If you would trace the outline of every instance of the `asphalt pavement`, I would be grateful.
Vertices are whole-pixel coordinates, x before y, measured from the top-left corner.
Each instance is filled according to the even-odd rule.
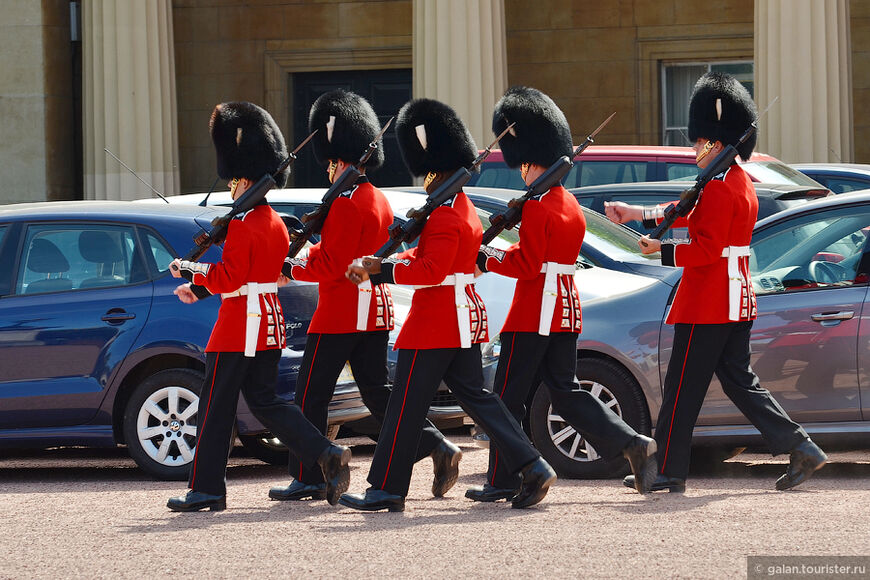
[[[185,491],[184,483],[155,481],[141,473],[123,450],[67,449],[0,454],[0,578],[493,578],[516,576],[558,578],[746,578],[748,556],[870,556],[870,452],[833,452],[830,463],[804,486],[785,492],[774,491],[774,481],[784,471],[787,459],[744,453],[714,468],[694,471],[685,494],[658,493],[642,497],[615,480],[559,480],[542,503],[527,510],[513,510],[506,503],[476,504],[462,497],[466,487],[483,482],[488,453],[466,436],[452,437],[464,451],[459,482],[444,499],[431,498],[432,463],[426,458],[416,466],[405,513],[362,513],[324,502],[277,502],[267,499],[269,486],[287,483],[285,471],[237,453],[230,459],[226,512],[173,513],[164,508],[167,498]],[[363,491],[373,446],[367,439],[353,439],[351,491]]]

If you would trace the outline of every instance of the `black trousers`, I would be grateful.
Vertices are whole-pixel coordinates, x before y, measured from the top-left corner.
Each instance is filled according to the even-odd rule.
[[[526,413],[526,402],[532,387],[543,381],[549,392],[553,409],[592,445],[601,456],[608,459],[620,455],[622,451],[638,433],[613,412],[606,408],[600,400],[588,392],[581,390],[576,378],[576,356],[577,333],[554,333],[548,336],[542,336],[535,332],[502,332],[500,336],[501,348],[493,389],[501,398],[516,420],[521,423]],[[519,477],[505,469],[498,450],[491,447],[487,480],[494,487],[516,489],[520,483]]]
[[[416,451],[428,408],[440,383],[443,379],[470,417],[487,432],[493,444],[499,448],[506,468],[511,472],[516,472],[540,456],[497,395],[484,389],[480,345],[476,344],[467,349],[455,348],[416,350],[403,349],[399,351],[397,370],[384,421],[367,480],[372,487],[403,496],[407,495]]]
[[[246,357],[241,352],[227,352],[207,353],[207,370],[198,408],[197,443],[189,478],[189,487],[194,490],[215,495],[224,495],[226,491],[226,465],[230,449],[237,404],[240,390],[243,394],[253,414],[278,438],[307,461],[315,462],[320,455],[331,443],[304,416],[301,410],[294,404],[277,397],[274,390],[281,350],[274,349],[257,352],[255,357]]]
[[[752,321],[717,324],[676,324],[673,350],[665,379],[662,405],[657,421],[655,435],[658,448],[657,457],[661,473],[671,477],[686,478],[689,468],[691,441],[694,427],[713,374],[719,378],[725,394],[760,432],[774,455],[788,452],[805,439],[807,434],[802,427],[791,420],[769,391],[761,387],[759,380],[750,367],[750,338]]]
[[[327,430],[328,406],[334,394],[336,382],[346,362],[349,362],[362,399],[379,424],[383,423],[390,395],[388,383],[387,355],[389,331],[381,331],[340,334],[309,334],[296,388],[295,401],[309,421],[323,433]],[[291,476],[307,484],[315,484],[323,481],[322,472],[316,464],[306,462],[291,452],[289,469]],[[430,421],[425,420],[415,460],[426,458],[445,437]]]

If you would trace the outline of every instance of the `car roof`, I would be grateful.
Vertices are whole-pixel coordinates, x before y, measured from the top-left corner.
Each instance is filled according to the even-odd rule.
[[[787,218],[796,214],[815,211],[821,209],[831,208],[856,204],[863,204],[870,203],[870,189],[843,193],[813,200],[806,203],[788,208],[758,221],[755,227],[762,227],[772,222]]]
[[[794,163],[789,166],[799,170],[813,170],[827,172],[849,174],[857,174],[870,176],[870,164],[833,163]]]
[[[692,147],[685,146],[653,145],[591,145],[581,153],[580,158],[584,157],[618,155],[657,156],[668,156],[676,158],[687,158],[691,163],[695,163],[696,153]],[[749,161],[776,161],[775,157],[764,153],[754,152]],[[493,149],[491,153],[496,156],[489,161],[503,160],[503,155],[500,149]]]
[[[208,214],[218,214],[217,209],[194,206],[167,204],[161,200],[155,199],[156,203],[137,203],[130,201],[90,200],[59,201],[13,204],[0,207],[0,219],[31,219],[35,217],[44,218],[93,219],[97,220],[106,217],[120,221],[134,221],[144,218],[181,218],[193,218]]]
[[[267,193],[266,198],[270,203],[320,204],[328,188],[296,188],[274,189]],[[422,189],[414,186],[386,188],[381,189],[393,209],[397,212],[421,206],[426,197]],[[171,204],[198,204],[206,197],[206,193],[195,193],[167,197]],[[226,206],[231,204],[232,200],[229,191],[215,191],[208,198],[208,206]],[[150,203],[160,200],[148,199],[143,201]]]
[[[677,194],[691,186],[694,181],[685,180],[675,180],[673,181],[645,182],[636,182],[596,185],[569,189],[574,195],[617,193],[670,193]],[[813,187],[784,184],[753,183],[757,194],[778,199],[801,199],[807,197],[821,197],[828,195],[828,191]]]

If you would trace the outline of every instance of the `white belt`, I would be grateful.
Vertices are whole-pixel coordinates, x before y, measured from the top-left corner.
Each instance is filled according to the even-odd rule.
[[[278,289],[277,283],[257,283],[249,282],[233,292],[220,294],[223,299],[247,295],[247,315],[245,329],[245,349],[244,353],[246,357],[255,357],[259,331],[261,314],[259,298],[260,294],[273,294],[277,293]]]
[[[545,262],[541,268],[541,273],[545,273],[545,280],[543,289],[538,334],[544,336],[549,336],[558,294],[557,284],[559,275],[573,274],[577,271],[575,264],[561,264],[554,262]]]
[[[440,284],[414,286],[415,290],[420,289],[438,286],[454,286],[454,293],[461,348],[471,348],[471,324],[468,300],[465,290],[466,286],[470,285],[474,283],[474,274],[457,273],[446,277]]]
[[[728,270],[729,284],[728,288],[729,298],[729,319],[733,321],[739,321],[743,287],[746,286],[748,292],[748,281],[741,273],[739,267],[739,257],[750,256],[750,246],[728,246],[723,249],[721,256],[728,259]]]

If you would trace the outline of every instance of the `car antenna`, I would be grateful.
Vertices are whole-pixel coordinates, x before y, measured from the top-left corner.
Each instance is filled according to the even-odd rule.
[[[141,182],[147,186],[158,196],[162,199],[168,204],[170,203],[165,196],[156,190],[152,185],[148,183],[144,180],[134,171],[122,161],[107,148],[104,148],[104,151],[114,158],[117,161],[125,168],[129,171]]]
[[[213,191],[218,182],[221,178],[218,176],[213,183],[211,187],[204,198],[203,199],[198,205],[201,206],[205,207],[207,205],[207,201],[209,197]]]

